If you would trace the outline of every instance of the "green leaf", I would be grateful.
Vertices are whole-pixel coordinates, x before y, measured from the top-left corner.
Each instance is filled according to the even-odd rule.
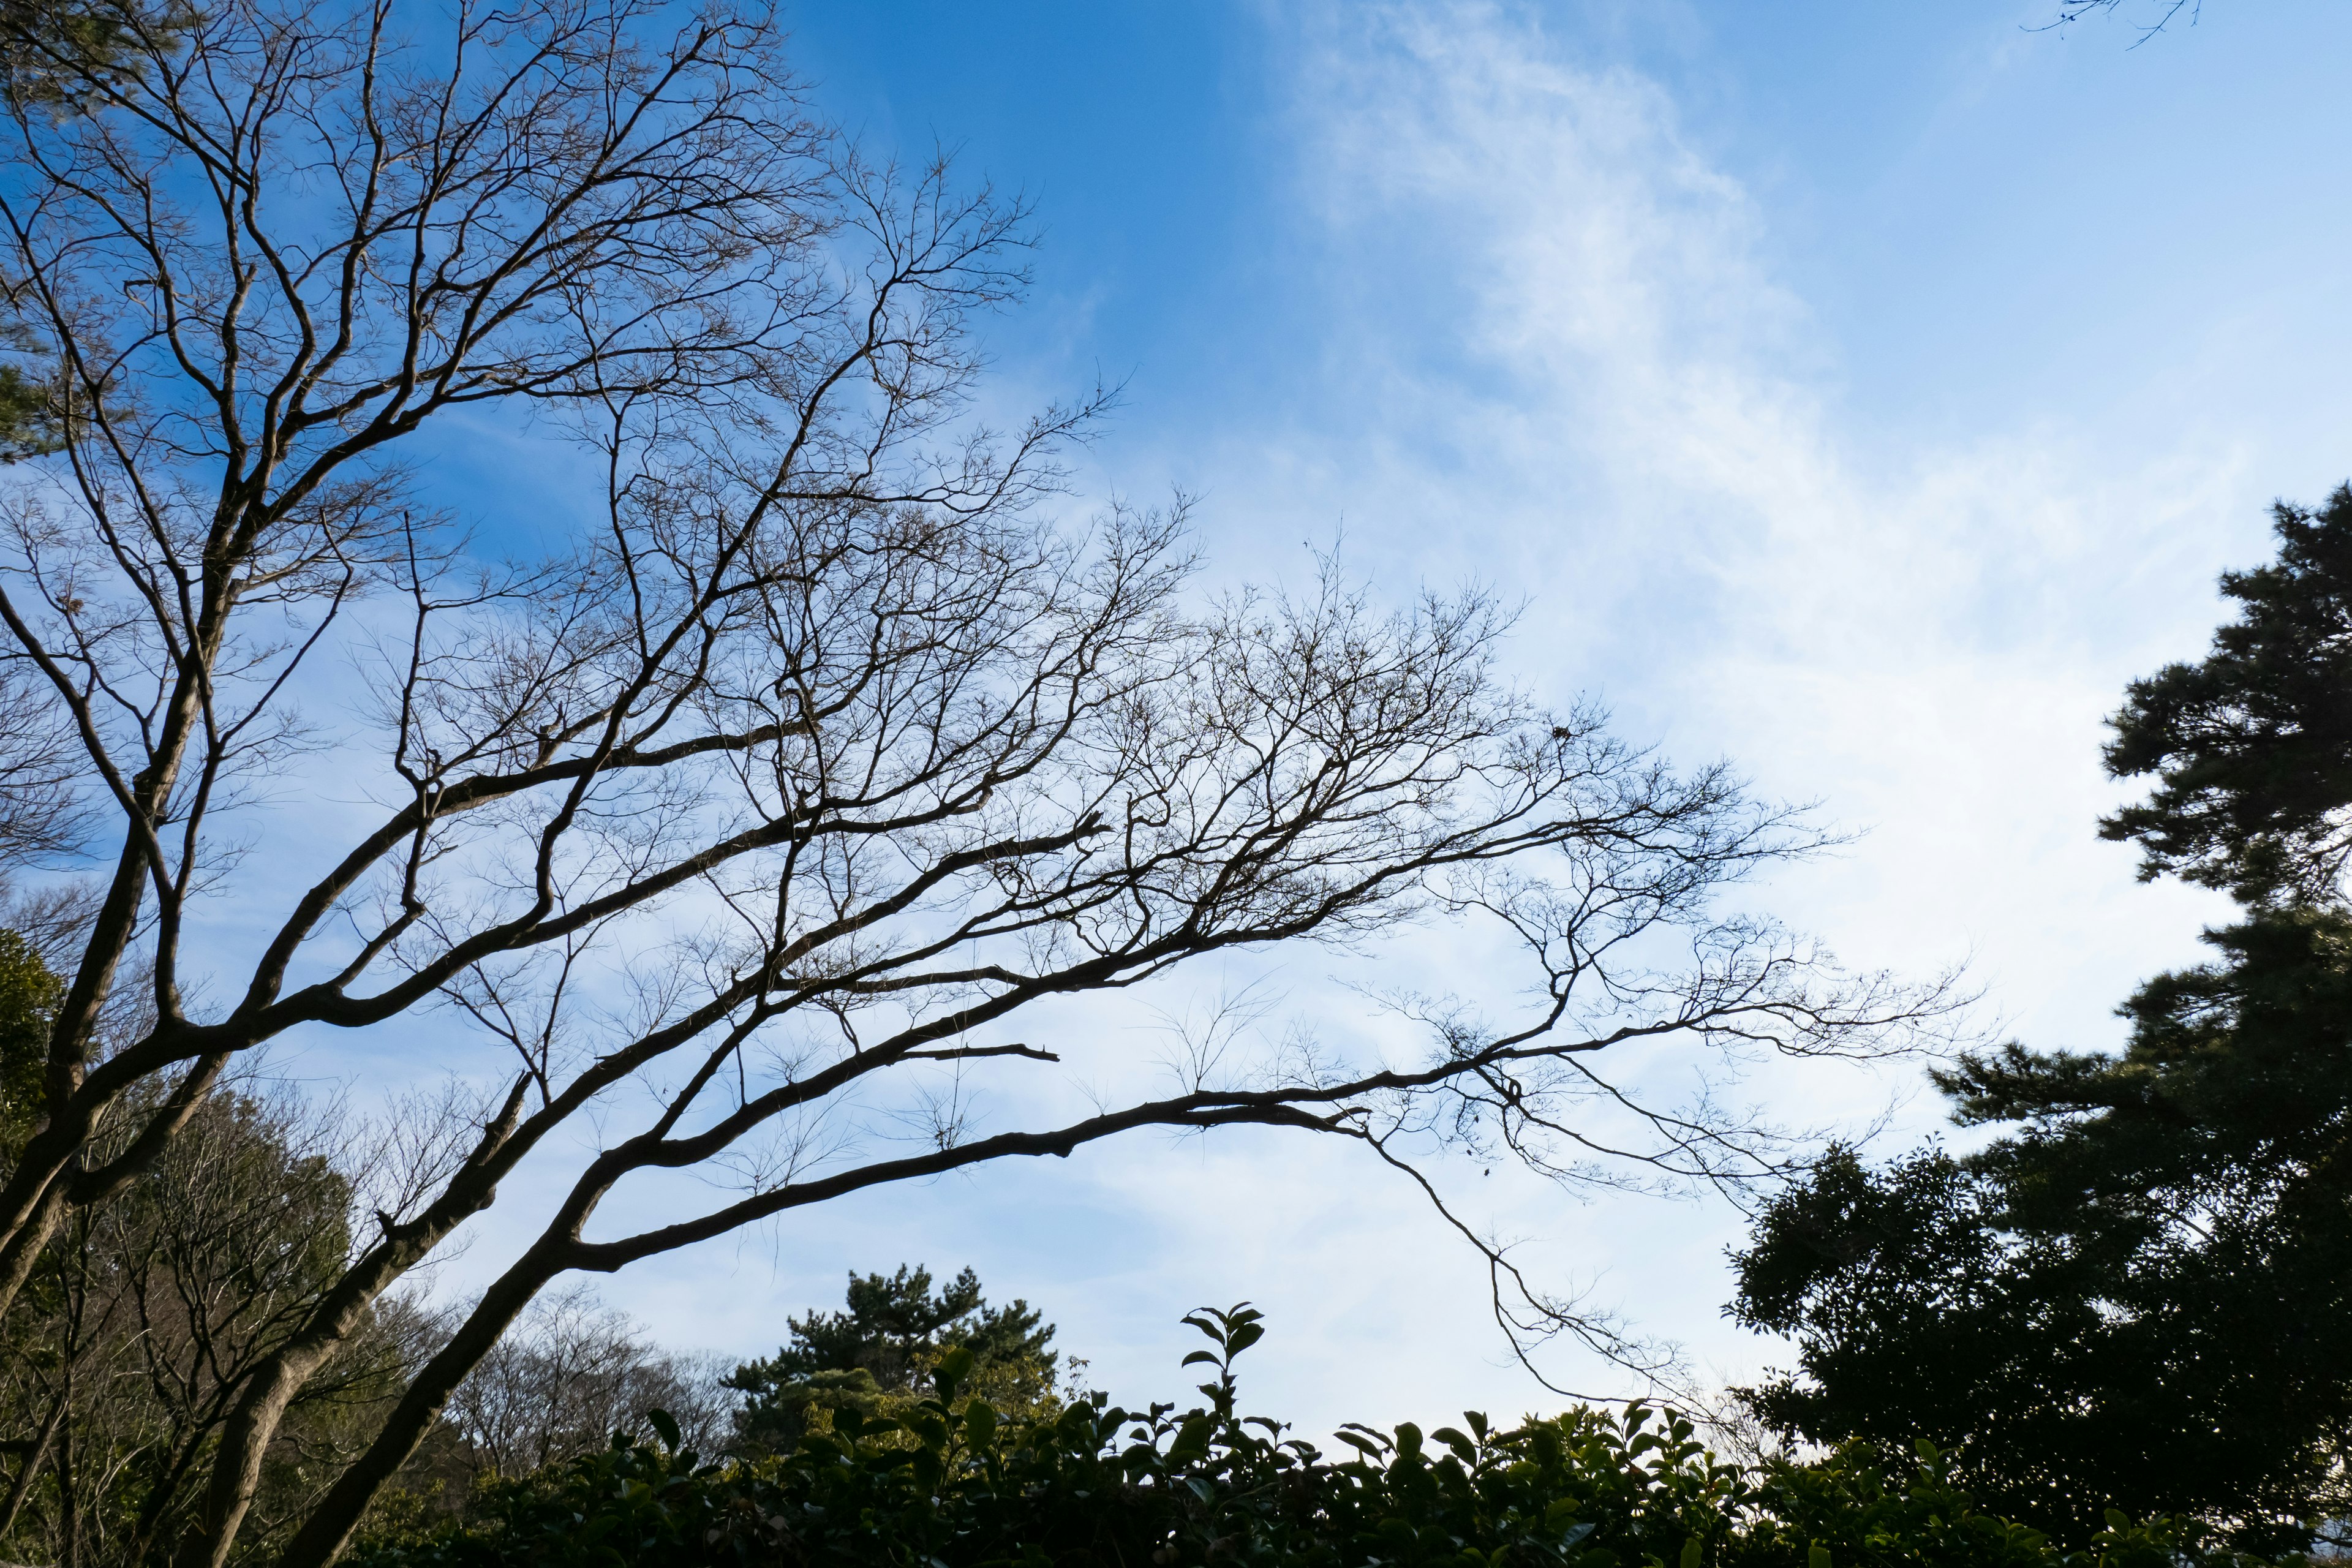
[[[676,1453],[681,1446],[681,1433],[678,1424],[669,1413],[660,1409],[653,1409],[646,1412],[646,1420],[669,1452]]]
[[[965,1436],[970,1446],[975,1449],[984,1449],[991,1445],[999,1425],[999,1416],[994,1408],[982,1400],[973,1399],[964,1407],[963,1417]]]
[[[1454,1427],[1444,1426],[1430,1434],[1431,1437],[1448,1447],[1466,1464],[1475,1462],[1476,1446],[1470,1437]]]
[[[1203,1413],[1192,1415],[1184,1422],[1169,1450],[1169,1457],[1172,1459],[1180,1456],[1198,1456],[1205,1454],[1214,1428],[1214,1418]]]
[[[1817,1542],[1809,1546],[1808,1560],[1808,1568],[1833,1568],[1832,1554],[1828,1548]]]
[[[1703,1543],[1699,1536],[1694,1535],[1687,1538],[1681,1551],[1679,1568],[1700,1568],[1703,1553]]]
[[[1180,1363],[1180,1367],[1199,1363],[1222,1364],[1222,1359],[1217,1352],[1207,1351],[1196,1351],[1186,1355]]]
[[[955,1391],[970,1373],[975,1363],[973,1352],[966,1346],[959,1345],[945,1352],[932,1376],[940,1401],[951,1399]]]

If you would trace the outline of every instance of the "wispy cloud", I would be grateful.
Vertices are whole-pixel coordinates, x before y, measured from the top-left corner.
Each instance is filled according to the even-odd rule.
[[[1769,266],[1770,214],[1685,130],[1671,92],[1633,70],[1589,63],[1534,11],[1484,4],[1333,6],[1270,19],[1273,46],[1292,63],[1298,320],[1290,328],[1307,363],[1282,402],[1229,416],[1209,468],[1220,554],[1278,563],[1306,533],[1344,516],[1350,559],[1400,593],[1419,580],[1475,576],[1528,602],[1515,655],[1529,683],[1556,696],[1596,689],[1616,704],[1623,729],[1693,760],[1728,753],[1776,795],[1808,799],[1864,836],[1847,856],[1776,878],[1756,900],[1830,938],[1850,962],[1922,972],[1964,959],[1989,993],[1988,1016],[2045,1045],[2111,1040],[2109,1010],[2139,975],[2189,955],[2207,900],[2132,882],[2128,856],[2095,839],[2094,819],[2118,794],[2096,765],[2102,720],[2127,678],[2200,645],[2212,620],[2211,569],[2261,546],[2231,433],[2121,449],[2091,431],[2047,426],[1893,434],[1843,401],[1840,345]],[[1097,1175],[1106,1205],[1168,1245],[1137,1278],[1227,1279],[1313,1324],[1312,1346],[1288,1342],[1280,1391],[1312,1418],[1424,1408],[1450,1389],[1535,1394],[1476,1330],[1472,1260],[1432,1227],[1395,1217],[1413,1200],[1377,1181],[1345,1186],[1324,1155],[1265,1145],[1250,1157],[1129,1154]],[[1528,1237],[1530,1267],[1692,1346],[1701,1365],[1749,1373],[1770,1352],[1720,1322],[1737,1215],[1629,1197],[1581,1206],[1457,1172],[1499,1226]],[[1800,1121],[1865,1120],[1905,1083],[1843,1069],[1759,1074],[1745,1086]],[[1913,1105],[1909,1132],[1937,1120],[1931,1095]],[[1375,1387],[1336,1370],[1370,1353]],[[1606,1370],[1568,1365],[1560,1374],[1607,1384]]]
[[[2210,623],[2216,549],[2258,532],[2226,430],[2186,449],[2114,450],[2066,428],[1989,429],[1932,438],[1887,434],[1841,404],[1836,345],[1765,264],[1768,215],[1685,133],[1668,91],[1625,68],[1588,66],[1531,12],[1467,4],[1331,8],[1295,34],[1302,190],[1312,192],[1336,285],[1325,337],[1342,398],[1260,448],[1286,507],[1330,484],[1385,573],[1478,573],[1531,601],[1520,656],[1538,682],[1603,689],[1634,729],[1688,754],[1730,753],[1782,794],[1822,798],[1836,817],[1874,830],[1860,852],[1790,891],[1858,958],[1912,963],[1972,949],[2013,1012],[2062,987],[2084,994],[2052,1016],[2071,1028],[2105,1013],[2129,975],[2183,948],[2185,902],[2131,888],[2127,858],[2091,838],[2092,819],[2115,793],[2096,771],[2099,722],[2128,676],[2195,647]]]
[[[1288,284],[1244,331],[1278,334],[1292,362],[1276,385],[1232,387],[1215,408],[1186,411],[1184,458],[1159,458],[1210,493],[1214,559],[1246,570],[1297,563],[1297,542],[1345,519],[1349,560],[1400,594],[1418,581],[1478,577],[1528,602],[1514,656],[1529,684],[1557,698],[1594,689],[1615,702],[1624,730],[1693,760],[1729,753],[1777,795],[1811,799],[1867,835],[1847,857],[1780,877],[1754,897],[1863,963],[1923,971],[1968,956],[1997,1008],[2037,1042],[2078,1045],[2112,1037],[2106,1011],[2139,974],[2188,953],[2203,901],[2132,885],[2128,858],[2092,837],[2092,820],[2116,793],[2096,769],[2101,721],[2126,678],[2197,646],[2211,621],[2210,570],[2261,547],[2231,432],[2121,446],[2095,431],[2045,426],[1907,434],[1844,402],[1840,344],[1771,265],[1772,215],[1686,125],[1666,84],[1587,57],[1539,11],[1481,4],[1348,5],[1268,14],[1265,40],[1289,71],[1288,132],[1266,177],[1286,181]],[[1454,1395],[1507,1412],[1544,1401],[1478,1323],[1484,1280],[1415,1195],[1346,1151],[1248,1133],[1208,1143],[1122,1144],[1045,1171],[1013,1168],[814,1217],[776,1253],[780,1296],[830,1294],[832,1258],[884,1268],[906,1257],[1021,1278],[1122,1395],[1179,1395],[1177,1310],[1250,1295],[1275,1313],[1252,1402],[1315,1424],[1445,1413]],[[1448,1175],[1474,1211],[1528,1238],[1529,1268],[1692,1343],[1702,1363],[1747,1373],[1768,1353],[1719,1322],[1736,1215],[1631,1197],[1579,1207],[1544,1189],[1465,1169]],[[1866,1116],[1899,1084],[1822,1071],[1750,1080],[1801,1121]],[[646,1300],[696,1300],[709,1342],[755,1347],[761,1326],[723,1314],[706,1279],[737,1268],[734,1252],[683,1262]],[[1148,485],[1151,454],[1126,441],[1120,482]]]

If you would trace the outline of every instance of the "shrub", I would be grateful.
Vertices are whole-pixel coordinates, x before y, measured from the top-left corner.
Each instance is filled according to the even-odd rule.
[[[1009,1420],[961,1389],[973,1358],[950,1352],[935,1373],[935,1395],[899,1415],[873,1417],[845,1407],[786,1457],[709,1461],[679,1446],[676,1423],[653,1412],[654,1443],[616,1436],[611,1448],[540,1474],[486,1486],[472,1517],[419,1536],[362,1544],[360,1568],[533,1568],[590,1564],[652,1568],[2184,1568],[2252,1562],[2207,1550],[2165,1520],[2136,1524],[2119,1517],[2084,1552],[2062,1552],[2037,1532],[1974,1511],[1930,1449],[1899,1478],[1858,1447],[1813,1463],[1742,1468],[1706,1452],[1687,1419],[1636,1403],[1621,1415],[1584,1407],[1500,1430],[1475,1413],[1458,1427],[1342,1428],[1343,1455],[1327,1455],[1276,1421],[1236,1415],[1233,1359],[1263,1333],[1259,1315],[1245,1306],[1188,1317],[1216,1346],[1190,1359],[1215,1368],[1203,1406],[1124,1411],[1099,1396],[1033,1419]]]

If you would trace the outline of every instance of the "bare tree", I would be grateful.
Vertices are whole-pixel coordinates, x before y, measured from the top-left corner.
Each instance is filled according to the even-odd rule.
[[[65,855],[76,849],[93,825],[78,784],[84,776],[81,746],[38,675],[23,668],[0,664],[0,731],[6,739],[0,746],[0,876]],[[68,895],[32,895],[45,909],[17,910],[18,925],[45,931],[54,925],[61,906],[76,901]]]
[[[457,1388],[444,1415],[471,1479],[492,1474],[517,1476],[604,1446],[617,1430],[642,1430],[648,1411],[664,1410],[677,1422],[685,1447],[714,1454],[727,1442],[734,1399],[720,1384],[728,1367],[716,1359],[661,1351],[623,1312],[601,1307],[584,1282],[554,1289],[538,1300]]]
[[[1605,734],[1594,711],[1542,712],[1494,670],[1504,616],[1476,595],[1384,612],[1331,571],[1307,595],[1193,595],[1181,507],[1057,530],[1055,448],[1088,426],[1097,396],[999,435],[973,425],[974,317],[1018,294],[1026,227],[1018,205],[862,157],[806,114],[765,13],[667,15],[634,0],[533,0],[402,21],[393,0],[228,0],[160,33],[126,9],[108,64],[85,70],[36,31],[9,39],[79,110],[16,103],[0,215],[21,307],[61,367],[58,452],[12,468],[0,619],[75,740],[114,856],[55,1017],[42,1124],[0,1186],[0,1305],[15,1300],[51,1240],[170,1154],[232,1063],[299,1028],[317,1049],[434,1006],[469,1029],[482,1104],[458,1140],[421,1135],[330,1289],[241,1380],[184,1560],[216,1565],[238,1550],[276,1435],[376,1309],[530,1158],[589,1143],[551,1218],[472,1304],[285,1548],[289,1568],[321,1564],[540,1291],[841,1195],[1014,1155],[1058,1154],[1129,1130],[1258,1123],[1359,1139],[1397,1162],[1432,1139],[1494,1137],[1570,1181],[1623,1163],[1719,1180],[1764,1168],[1764,1130],[1706,1109],[1651,1106],[1606,1073],[1646,1041],[1810,1052],[1875,1049],[1935,1002],[1846,977],[1777,929],[1709,913],[1720,885],[1811,841],[1789,814],[1751,805],[1721,766],[1680,775]],[[1489,1025],[1432,1004],[1428,1047],[1414,1056],[1217,1049],[1172,1090],[1141,1090],[1097,1049],[1098,1108],[1057,1117],[1058,1051],[1011,1032],[1043,1003],[1139,985],[1198,957],[1304,940],[1347,943],[1444,916],[1490,920],[1532,960],[1527,1016]],[[594,498],[541,509],[563,540],[542,558],[487,570],[414,482],[448,416],[499,414],[593,458]],[[689,1170],[738,1186],[643,1231],[595,1226],[615,1187]],[[313,864],[282,810],[375,797]],[[135,979],[152,1019],[117,1050],[92,1047],[100,1008]],[[974,1126],[961,1073],[990,1073],[1010,1126]],[[253,942],[193,925],[203,896],[235,899]],[[1581,1120],[1601,1106],[1647,1139],[1607,1143]],[[1529,1323],[1602,1332],[1561,1308]],[[271,853],[238,858],[240,819]]]
[[[2146,42],[2185,15],[2189,26],[2195,26],[2201,17],[2201,0],[2145,0],[2136,13],[2121,0],[2059,0],[2054,16],[2032,30],[2060,28],[2096,13],[2128,16],[2140,36],[2132,47]]]
[[[117,1202],[76,1210],[51,1242],[0,1343],[0,1411],[26,1435],[0,1498],[0,1536],[63,1565],[145,1562],[201,1502],[214,1444],[250,1375],[309,1316],[348,1263],[349,1184],[331,1160],[342,1127],[306,1105],[223,1089],[211,1094],[152,1169]],[[370,1417],[400,1391],[407,1365],[430,1346],[421,1321],[401,1301],[387,1301],[350,1338],[333,1365],[307,1383],[275,1436],[250,1535],[264,1542],[299,1519],[353,1449],[373,1436]],[[135,1105],[113,1120],[116,1137],[135,1128]]]

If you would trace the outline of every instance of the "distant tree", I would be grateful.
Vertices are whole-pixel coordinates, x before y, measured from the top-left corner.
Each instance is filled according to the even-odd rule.
[[[789,1319],[790,1340],[774,1356],[740,1365],[725,1383],[745,1397],[735,1419],[739,1439],[751,1447],[788,1451],[816,1411],[853,1407],[869,1415],[927,1396],[931,1374],[947,1351],[961,1347],[972,1354],[964,1386],[1004,1410],[1037,1415],[1052,1405],[1059,1354],[1047,1348],[1055,1330],[1022,1299],[1000,1309],[987,1305],[978,1278],[969,1267],[937,1291],[928,1268],[903,1265],[891,1276],[850,1274],[845,1310]]]
[[[1874,1171],[1846,1149],[1832,1151],[1809,1176],[1763,1208],[1738,1263],[1738,1289],[1731,1312],[1746,1326],[1797,1338],[1800,1368],[1742,1392],[1745,1404],[1773,1430],[1829,1443],[1861,1437],[1902,1453],[1924,1437],[1942,1447],[1979,1433],[1993,1412],[2004,1435],[2015,1429],[2017,1415],[2063,1417],[2063,1403],[2046,1397],[2063,1377],[2046,1359],[2053,1346],[2071,1351],[2082,1321],[2057,1322],[2047,1335],[2012,1319],[2021,1250],[2002,1235],[1988,1184],[1932,1147]],[[2026,1430],[1996,1464],[1974,1447],[1953,1458],[2031,1492],[2035,1464],[2065,1450],[2048,1432]],[[2082,1499],[2077,1505],[2095,1511],[2102,1499]]]
[[[219,1089],[196,1106],[185,1135],[116,1204],[82,1213],[51,1238],[17,1310],[0,1331],[0,1418],[25,1434],[0,1484],[0,1557],[104,1568],[168,1558],[201,1500],[221,1431],[246,1385],[339,1276],[350,1247],[351,1184],[327,1155],[338,1141],[284,1105]],[[366,1429],[365,1413],[394,1395],[423,1340],[399,1303],[385,1303],[353,1334],[348,1352],[308,1388],[267,1458],[257,1494],[255,1541],[268,1543],[310,1502]],[[43,1096],[47,1028],[63,988],[23,934],[0,929],[0,1163],[11,1158],[36,1125]],[[117,1145],[139,1125],[135,1105],[113,1127]]]
[[[1004,1309],[987,1306],[976,1273],[968,1268],[938,1291],[928,1268],[903,1265],[892,1275],[850,1275],[845,1310],[789,1319],[790,1341],[766,1365],[787,1376],[865,1367],[887,1391],[903,1392],[919,1386],[917,1362],[954,1343],[972,1349],[978,1365],[1020,1358],[1038,1359],[1050,1368],[1057,1357],[1045,1348],[1055,1330],[1019,1299]]]
[[[0,928],[0,1162],[8,1161],[37,1125],[44,1094],[48,1031],[63,988],[32,942],[17,931]]]
[[[1929,1150],[1874,1173],[1843,1154],[1766,1207],[1740,1265],[1735,1316],[1799,1342],[1800,1368],[1748,1392],[1751,1407],[1783,1430],[1829,1443],[1853,1436],[1961,1446],[1956,1462],[1991,1505],[2084,1540],[2098,1528],[2098,1507],[2202,1514],[2260,1547],[2295,1546],[2352,1500],[2352,931],[2343,886],[2352,773],[2352,493],[2340,489],[2321,510],[2277,506],[2278,562],[2221,580],[2242,610],[2201,663],[2175,665],[2131,687],[2105,760],[2116,776],[2157,775],[2153,796],[2108,818],[2102,832],[2140,844],[2146,876],[2172,872],[2233,894],[2246,918],[2204,936],[2215,960],[2147,981],[2120,1009],[2132,1027],[2121,1055],[2008,1048],[1967,1056],[1936,1077],[1961,1123],[2013,1129],[1964,1161]]]
[[[1798,1365],[1743,1392],[1747,1406],[1773,1430],[1828,1445],[1860,1438],[1889,1453],[1931,1441],[1984,1504],[2079,1545],[2102,1530],[2105,1510],[2203,1517],[2252,1549],[2299,1550],[2347,1503],[2341,1464],[2352,1426],[2344,1274],[2348,1262],[2340,1193],[2307,1188],[2284,1198],[2155,1189],[2107,1205],[2117,1191],[2064,1195],[2033,1156],[1961,1162],[1928,1150],[1875,1171],[1843,1154],[1766,1207],[1739,1264],[1734,1314],[1747,1325],[1797,1340]],[[2160,1212],[2187,1194],[2211,1206],[2166,1224]],[[2084,1152],[2060,1141],[2051,1165],[2080,1165]],[[2314,1215],[2314,1202],[2336,1204],[2334,1215]]]
[[[584,1285],[544,1296],[458,1387],[444,1416],[452,1452],[468,1486],[490,1475],[516,1477],[606,1446],[617,1431],[641,1432],[648,1411],[662,1410],[675,1419],[688,1446],[713,1454],[727,1439],[731,1405],[716,1364],[658,1348],[625,1314],[600,1307]]]

